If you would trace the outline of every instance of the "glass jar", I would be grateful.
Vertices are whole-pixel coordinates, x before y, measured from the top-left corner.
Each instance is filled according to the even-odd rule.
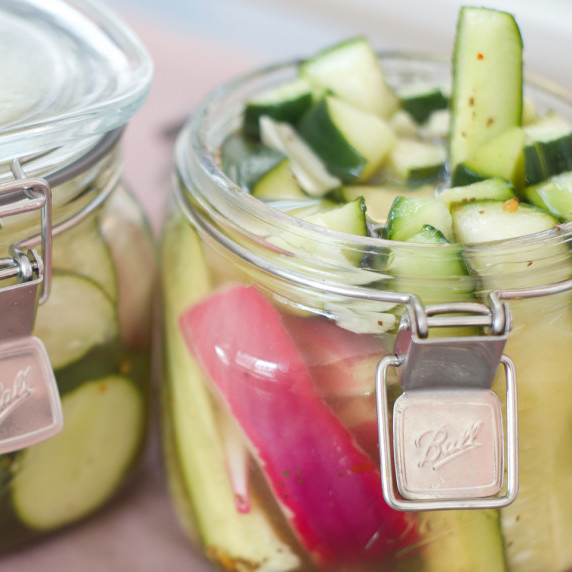
[[[458,255],[454,245],[416,245],[341,234],[290,216],[250,196],[226,177],[219,164],[220,144],[240,127],[244,102],[254,94],[296,75],[296,64],[274,67],[243,77],[215,91],[193,115],[176,147],[177,180],[172,212],[165,225],[162,246],[164,357],[163,409],[165,453],[174,504],[187,533],[201,544],[207,556],[227,570],[564,570],[572,568],[572,548],[568,540],[572,529],[572,401],[569,397],[572,342],[572,226],[567,224],[534,236],[465,247],[464,256],[472,274],[421,279],[405,272],[392,274],[388,259],[410,260],[409,268]],[[411,371],[422,378],[429,371],[429,398],[420,411],[436,411],[443,428],[453,411],[468,411],[462,384],[472,384],[481,374],[481,357],[489,361],[489,386],[503,354],[504,369],[499,367],[492,387],[500,402],[495,439],[504,464],[493,467],[501,489],[469,500],[455,493],[444,499],[431,492],[409,503],[395,490],[393,458],[385,417],[398,417],[397,400],[406,395],[416,407],[422,397]],[[421,56],[385,54],[381,63],[389,83],[394,87],[414,80],[440,85],[449,80],[449,63]],[[480,418],[457,434],[425,442],[425,456],[417,465],[427,464],[434,453],[449,453],[476,474],[483,435]],[[540,111],[552,108],[572,119],[572,99],[559,91],[531,81],[526,88]],[[450,375],[451,386],[444,388],[435,381],[435,369],[440,382]],[[515,385],[518,393],[517,424],[513,415]],[[410,356],[429,344],[429,354]],[[474,391],[483,399],[486,383]],[[436,462],[429,468],[440,476]]]
[[[0,335],[0,551],[8,550],[71,524],[91,514],[114,497],[132,474],[144,446],[149,396],[149,357],[154,250],[151,231],[141,207],[122,182],[120,144],[124,124],[142,103],[150,85],[151,67],[148,55],[118,20],[89,2],[55,2],[43,7],[26,0],[4,3],[0,9],[0,43],[4,55],[0,73],[9,73],[12,81],[3,83],[0,123],[0,302],[3,318]],[[41,65],[44,71],[31,90],[29,83]]]

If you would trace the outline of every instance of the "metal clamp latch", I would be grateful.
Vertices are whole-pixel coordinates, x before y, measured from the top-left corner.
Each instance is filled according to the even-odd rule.
[[[388,504],[398,510],[430,510],[484,508],[502,508],[515,500],[518,488],[516,376],[513,363],[503,352],[508,333],[449,337],[423,338],[419,336],[414,318],[406,311],[402,320],[395,343],[395,355],[385,357],[378,366],[376,384],[383,494]],[[403,392],[393,405],[393,444],[390,437],[387,385],[387,372],[389,367],[397,368]],[[502,362],[506,377],[506,440],[504,436],[502,408],[498,396],[490,390],[497,368]],[[439,317],[434,323],[449,325],[454,322]],[[440,311],[428,306],[426,315],[431,316]],[[470,311],[483,306],[467,304],[463,308]],[[462,316],[453,316],[457,322],[462,322]],[[397,487],[396,492],[393,475],[394,470]]]
[[[51,273],[51,193],[49,185],[42,179],[26,179],[18,163],[14,162],[11,168],[17,180],[0,185],[0,216],[5,217],[41,209],[41,234],[42,258],[34,249],[22,250],[16,242],[10,248],[10,257],[0,259],[0,280],[4,285],[0,289],[0,385],[0,454],[27,447],[54,435],[62,429],[63,416],[55,377],[43,342],[32,335],[37,305],[42,303],[48,298]]]

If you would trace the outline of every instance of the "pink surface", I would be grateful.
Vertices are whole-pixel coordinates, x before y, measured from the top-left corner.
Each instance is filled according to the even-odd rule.
[[[23,550],[0,558],[0,571],[21,572],[120,572],[206,572],[213,569],[181,533],[170,504],[162,470],[156,428],[140,476],[120,500],[80,525]],[[125,178],[140,199],[154,227],[158,231],[168,196],[172,159],[172,141],[163,133],[177,123],[217,84],[255,65],[256,58],[238,50],[222,49],[206,41],[178,35],[173,31],[125,14],[124,19],[130,24],[146,45],[155,63],[155,76],[150,98],[128,128],[125,139]]]
[[[128,16],[124,16],[145,44],[151,55],[155,66],[154,79],[149,99],[129,126],[125,138],[125,156],[126,178],[143,202],[155,229],[159,226],[169,188],[172,163],[172,139],[165,134],[181,123],[204,97],[207,93],[221,83],[255,67],[258,59],[252,54],[243,53],[240,49],[224,48],[203,38],[184,37],[165,27],[154,26],[144,21]]]

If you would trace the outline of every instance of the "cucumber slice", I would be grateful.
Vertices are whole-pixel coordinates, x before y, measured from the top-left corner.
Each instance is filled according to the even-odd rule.
[[[188,350],[179,328],[179,318],[181,313],[210,293],[210,276],[197,236],[183,217],[173,217],[167,222],[162,247],[162,254],[166,270],[163,276],[165,335],[165,371],[171,399],[166,405],[170,410],[175,450],[180,462],[181,478],[185,493],[193,508],[201,539],[209,556],[232,567],[239,567],[244,563],[261,569],[289,571],[298,567],[299,559],[289,546],[282,540],[256,499],[252,499],[250,512],[242,515],[237,511],[234,496],[227,473],[225,457],[217,424],[217,412],[202,373]]]
[[[292,172],[289,159],[284,159],[272,168],[263,175],[252,188],[251,194],[259,199],[267,201],[273,201],[299,199],[307,199],[308,197],[298,184]]]
[[[545,180],[552,176],[572,169],[572,126],[566,120],[554,113],[550,113],[525,127],[526,142],[524,151],[525,165],[525,183],[530,186]]]
[[[237,184],[241,185],[241,182],[235,179],[239,173],[239,167],[242,162],[249,159],[249,157],[263,152],[264,146],[260,143],[247,138],[241,133],[233,133],[222,142],[218,158],[223,171]],[[275,159],[279,154],[272,153],[273,160],[272,164],[276,163]],[[257,169],[257,174],[264,172],[264,169]],[[271,167],[266,165],[266,170]],[[283,153],[280,157],[283,158]]]
[[[422,196],[426,196],[430,197],[434,196],[434,187],[431,185],[426,185],[412,189],[396,186],[383,185],[377,186],[355,185],[357,186],[346,186],[339,189],[339,196],[345,201],[351,201],[362,195],[365,201],[367,217],[377,224],[385,224],[392,205],[397,196],[403,196],[407,198],[417,198]]]
[[[331,93],[358,108],[383,118],[389,118],[397,109],[399,105],[398,99],[386,83],[378,58],[365,38],[359,37],[341,43],[322,51],[312,58],[303,63],[300,67],[300,76],[306,79],[313,85],[316,92],[320,94],[327,92]]]
[[[327,211],[314,214],[305,218],[307,221],[329,229],[359,236],[368,236],[368,230],[365,213],[366,209],[365,203],[362,197],[359,197],[354,200],[342,206]],[[342,249],[342,252],[349,261],[357,267],[360,263],[363,256],[360,250]]]
[[[228,155],[223,152],[225,167],[225,171],[235,184],[250,192],[264,175],[273,169],[285,159],[284,153],[275,149],[263,146],[253,146],[250,153],[236,161],[232,161]]]
[[[523,80],[522,69],[522,41],[518,27],[512,15],[505,12],[484,8],[464,7],[460,10],[454,52],[451,130],[449,148],[451,172],[460,164],[473,157],[482,145],[498,136],[507,129],[521,125]]]
[[[53,368],[56,370],[79,359],[95,346],[104,344],[118,336],[118,327],[117,314],[113,303],[102,289],[94,281],[77,274],[56,272],[52,276],[51,291],[48,301],[38,308],[34,330],[34,334],[44,342]]]
[[[531,203],[549,212],[563,221],[568,221],[572,220],[572,170],[558,175],[554,176],[545,182],[535,186],[525,188],[524,193],[525,198]]]
[[[365,203],[361,196],[348,203],[338,207],[335,203],[323,202],[314,204],[296,211],[289,211],[289,213],[319,226],[332,230],[360,236],[368,236],[368,231],[365,213]],[[320,241],[312,242],[305,238],[293,233],[268,237],[268,242],[286,251],[303,249],[319,257],[323,252],[326,257],[335,259],[344,266],[348,266],[348,261],[353,265],[358,266],[362,259],[363,254],[358,250],[353,250],[349,248],[338,247],[330,243]]]
[[[397,94],[400,100],[401,107],[411,115],[419,125],[425,123],[433,112],[447,108],[449,103],[448,98],[440,88],[433,86],[412,84],[400,89]]]
[[[82,275],[96,282],[113,301],[117,300],[118,288],[116,270],[110,250],[100,231],[98,216],[89,216],[81,222],[62,233],[54,237],[52,248],[52,263],[54,270],[68,271]]]
[[[329,173],[320,159],[308,145],[289,124],[277,122],[265,116],[260,119],[261,137],[265,145],[280,152],[290,160],[290,167],[298,183],[305,192],[312,196],[322,196],[327,192],[341,185],[341,181]]]
[[[530,244],[525,248],[521,243],[520,250],[500,245],[491,245],[487,250],[465,247],[465,258],[472,271],[477,274],[484,289],[489,290],[535,286],[543,279],[547,284],[570,278],[571,272],[568,246],[561,244],[541,247]],[[514,198],[507,201],[481,201],[465,204],[460,204],[452,210],[454,236],[459,243],[472,244],[517,238],[551,229],[557,224],[557,220],[551,215],[535,206],[519,202]],[[526,254],[522,254],[524,247]]]
[[[313,103],[313,94],[310,84],[304,78],[297,78],[274,88],[263,92],[247,102],[244,112],[243,125],[244,132],[247,136],[258,138],[260,134],[259,122],[260,116],[268,116],[278,121],[294,124]]]
[[[514,189],[507,180],[499,178],[490,178],[470,185],[446,188],[439,192],[437,196],[449,209],[454,208],[459,204],[467,203],[484,200],[488,200],[507,201],[517,196]]]
[[[421,252],[402,248],[393,250],[387,261],[384,269],[394,277],[392,281],[392,290],[404,292],[412,292],[420,297],[425,304],[438,302],[455,301],[471,297],[475,287],[475,278],[468,276],[468,268],[463,259],[463,248],[459,245],[452,245],[441,231],[430,225],[424,225],[421,230],[408,238],[405,242],[419,244],[443,245],[443,248],[435,248]]]
[[[392,240],[405,241],[421,231],[424,226],[428,224],[441,231],[447,239],[452,239],[452,224],[451,215],[443,202],[436,198],[430,197],[409,198],[402,196],[398,196],[393,203],[389,213],[385,230],[385,237]]]
[[[395,143],[395,135],[387,123],[373,114],[365,112],[340,99],[330,96],[326,96],[311,108],[302,118],[297,126],[301,135],[323,161],[328,171],[347,184],[357,180],[364,181],[377,170]]]
[[[15,510],[23,522],[32,529],[49,530],[77,521],[102,505],[116,490],[139,450],[144,430],[145,409],[141,394],[125,377],[111,376],[86,383],[74,391],[65,395],[62,400],[64,427],[61,433],[53,438],[24,450],[19,458],[19,469],[12,482],[12,496]]]
[[[515,198],[508,201],[478,201],[460,205],[452,210],[454,236],[457,242],[472,244],[498,240],[504,240],[544,231],[553,228],[558,222],[552,215],[532,205],[518,203]]]
[[[386,174],[391,178],[409,185],[418,185],[437,180],[443,174],[445,165],[446,153],[443,146],[427,141],[422,141],[413,139],[399,138],[389,153],[386,163]]]
[[[524,183],[524,145],[525,135],[523,129],[519,127],[509,128],[509,129],[487,142],[479,149],[465,162],[457,165],[452,177],[452,183],[456,186],[470,183],[491,177],[500,177],[508,180],[517,188],[522,188]]]

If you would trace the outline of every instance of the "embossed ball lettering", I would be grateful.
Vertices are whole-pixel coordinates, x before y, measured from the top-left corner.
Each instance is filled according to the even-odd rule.
[[[33,392],[33,388],[30,381],[33,367],[29,366],[26,368],[18,371],[11,386],[5,389],[4,384],[0,381],[0,422],[9,414],[9,412],[13,409]]]
[[[458,435],[450,437],[449,431],[445,426],[436,430],[429,430],[421,434],[415,441],[415,445],[416,449],[421,450],[421,458],[418,464],[418,468],[429,466],[432,470],[436,470],[454,458],[481,445],[477,439],[481,428],[483,424],[480,420],[469,426]]]

